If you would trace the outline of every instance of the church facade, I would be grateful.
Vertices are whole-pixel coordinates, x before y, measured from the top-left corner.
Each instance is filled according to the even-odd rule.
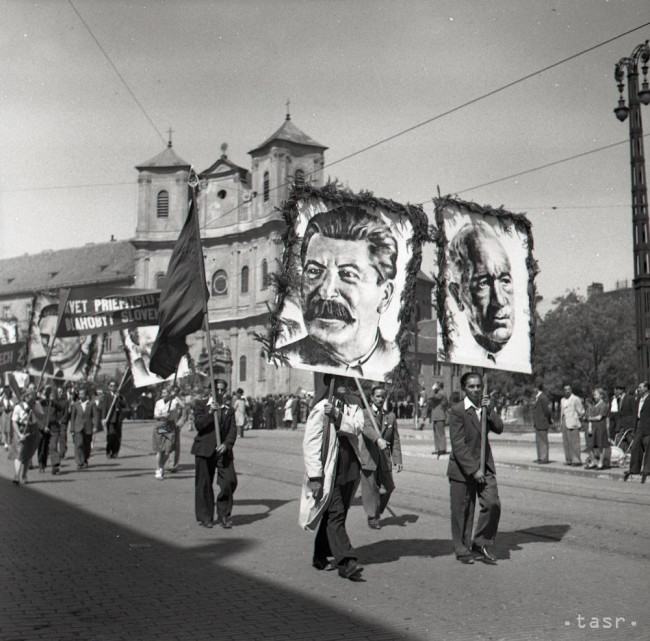
[[[251,169],[240,167],[227,158],[227,145],[222,145],[222,154],[211,166],[200,172],[199,214],[207,283],[210,291],[208,306],[211,335],[218,362],[219,375],[229,378],[231,389],[243,388],[247,394],[255,396],[313,388],[313,373],[285,368],[278,369],[267,363],[256,337],[267,332],[268,307],[273,303],[274,292],[270,276],[276,269],[282,252],[281,236],[284,225],[279,209],[287,198],[291,183],[307,181],[316,186],[322,186],[325,147],[297,128],[288,114],[282,126],[260,145],[250,151]],[[158,288],[162,285],[173,247],[187,215],[187,185],[191,166],[174,152],[170,142],[165,150],[153,158],[137,166],[139,191],[136,232],[132,243],[135,249],[135,286],[145,288]],[[201,331],[189,338],[191,356],[198,361],[206,357],[206,338]]]

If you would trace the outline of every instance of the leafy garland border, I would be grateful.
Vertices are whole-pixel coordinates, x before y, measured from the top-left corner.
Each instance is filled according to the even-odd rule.
[[[531,349],[531,363],[534,363],[536,324],[536,309],[537,291],[534,277],[540,272],[538,264],[533,255],[534,244],[531,223],[525,214],[508,212],[501,206],[495,208],[446,195],[434,198],[436,230],[434,234],[437,247],[438,275],[434,278],[436,307],[442,335],[442,355],[447,359],[453,345],[453,335],[456,330],[451,313],[447,305],[448,286],[447,277],[447,252],[449,241],[445,232],[443,211],[447,208],[453,207],[466,210],[473,214],[477,214],[483,217],[494,217],[506,234],[512,225],[518,231],[524,233],[527,240],[527,248],[526,265],[528,273],[529,321],[529,334]]]
[[[398,317],[399,329],[396,338],[400,351],[400,362],[387,376],[393,385],[412,380],[405,357],[411,340],[409,323],[415,308],[415,288],[422,260],[422,244],[431,239],[427,217],[420,205],[403,205],[392,200],[376,197],[369,191],[354,192],[339,185],[337,181],[329,181],[322,188],[309,185],[294,186],[288,199],[280,210],[286,224],[282,239],[284,249],[279,272],[272,275],[272,285],[275,293],[273,305],[269,305],[270,319],[267,336],[256,334],[254,339],[261,343],[268,359],[276,364],[287,364],[287,357],[276,351],[275,346],[285,322],[280,316],[286,297],[300,288],[300,238],[295,230],[299,201],[318,198],[332,207],[347,205],[360,206],[371,210],[380,208],[399,217],[400,221],[407,219],[414,231],[409,242],[412,248],[412,254],[407,267],[407,276],[401,297],[401,305]]]

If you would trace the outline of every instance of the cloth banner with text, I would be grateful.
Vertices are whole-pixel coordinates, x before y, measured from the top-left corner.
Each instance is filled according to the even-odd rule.
[[[404,355],[410,342],[409,320],[414,309],[415,285],[421,261],[422,243],[428,236],[427,218],[421,208],[374,197],[368,193],[356,194],[330,183],[322,188],[295,186],[283,211],[286,225],[281,273],[274,276],[278,302],[272,314],[269,336],[257,338],[263,343],[272,362],[297,368],[382,381],[409,377]]]
[[[438,361],[531,374],[535,329],[535,276],[538,270],[532,253],[533,243],[531,224],[525,216],[448,197],[434,198],[437,233],[437,273],[436,304],[438,315]]]

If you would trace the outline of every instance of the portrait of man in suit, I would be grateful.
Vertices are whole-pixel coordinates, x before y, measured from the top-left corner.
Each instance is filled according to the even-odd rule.
[[[382,317],[397,294],[395,284],[398,256],[398,243],[390,226],[378,216],[352,205],[346,205],[317,213],[307,223],[300,250],[301,277],[300,286],[300,305],[307,336],[280,349],[292,365],[301,364],[337,369],[367,377],[381,378],[399,363],[400,352],[395,342],[383,336],[380,326]]]
[[[450,282],[449,289],[460,310],[464,312],[472,335],[476,342],[490,354],[496,354],[506,345],[512,336],[514,328],[514,308],[513,303],[514,291],[511,264],[505,249],[489,225],[481,221],[475,221],[462,227],[450,242],[449,251]]]

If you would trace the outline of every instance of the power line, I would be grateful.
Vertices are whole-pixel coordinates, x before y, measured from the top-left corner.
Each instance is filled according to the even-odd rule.
[[[130,181],[128,182],[96,183],[89,183],[69,185],[62,185],[44,186],[28,188],[2,189],[1,188],[0,193],[9,193],[20,192],[39,191],[57,190],[70,189],[78,189],[89,188],[104,187],[123,186],[128,185],[130,186],[138,184],[136,181]]]
[[[138,107],[149,123],[154,129],[163,143],[167,142],[162,134],[156,126],[152,119],[149,115],[112,60],[97,38],[72,1],[73,0],[68,0],[70,5],[106,59],[111,66],[122,83],[135,102]]]

